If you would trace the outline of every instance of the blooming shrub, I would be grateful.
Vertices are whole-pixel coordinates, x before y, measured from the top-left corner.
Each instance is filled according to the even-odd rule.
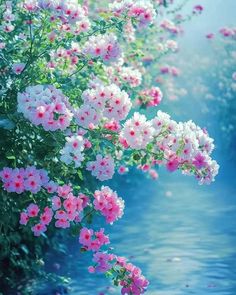
[[[145,68],[146,63],[158,61],[159,53],[164,54],[177,51],[178,45],[175,40],[163,37],[163,42],[156,44],[150,38],[150,49],[145,47],[140,31],[151,29],[154,33],[164,29],[164,33],[175,33],[177,25],[166,21],[160,25],[156,20],[158,16],[156,10],[166,6],[168,1],[116,1],[99,12],[95,7],[90,12],[86,5],[79,5],[76,0],[56,1],[5,1],[2,5],[2,16],[0,44],[1,66],[1,124],[4,141],[1,148],[2,159],[0,176],[5,203],[4,208],[5,216],[11,207],[18,216],[21,232],[23,227],[29,238],[28,228],[40,240],[56,228],[76,228],[81,251],[93,251],[94,266],[89,267],[89,272],[102,272],[111,277],[115,285],[120,286],[122,294],[143,294],[148,286],[148,280],[142,275],[141,270],[121,257],[112,254],[107,246],[110,241],[103,229],[92,229],[94,216],[102,216],[109,225],[121,218],[124,212],[124,201],[108,186],[100,186],[99,181],[111,180],[116,172],[123,174],[134,166],[148,173],[154,179],[159,178],[155,168],[162,164],[171,172],[179,169],[185,174],[194,175],[201,184],[213,181],[218,171],[218,165],[210,156],[214,147],[213,141],[205,131],[192,122],[178,123],[170,119],[169,115],[159,110],[156,116],[151,120],[137,110],[133,114],[132,109],[138,99],[140,106],[159,106],[163,96],[160,88],[154,85],[147,85],[152,79]],[[194,14],[203,10],[195,6]],[[132,38],[125,38],[132,31]],[[18,245],[22,238],[17,236]],[[154,55],[148,58],[147,53]]]

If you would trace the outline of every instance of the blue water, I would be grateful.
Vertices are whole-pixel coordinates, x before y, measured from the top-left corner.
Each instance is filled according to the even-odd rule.
[[[145,275],[150,281],[150,286],[146,294],[155,295],[215,294],[226,295],[232,295],[236,293],[236,189],[229,186],[223,175],[219,177],[217,184],[207,187],[198,186],[193,179],[178,175],[162,173],[160,182],[146,179],[140,174],[133,173],[133,178],[119,177],[113,186],[126,201],[126,208],[124,217],[118,222],[109,228],[112,245],[115,253],[129,257],[131,261],[141,267]],[[120,294],[118,289],[109,286],[109,282],[102,276],[87,274],[85,270],[90,263],[90,256],[79,253],[78,241],[70,240],[66,254],[59,256],[54,256],[51,252],[46,259],[53,270],[53,263],[59,263],[61,267],[57,273],[71,276],[72,280],[70,294],[74,295],[101,294]],[[40,294],[55,294],[48,291]]]
[[[170,104],[166,107],[174,118],[186,120],[191,118],[201,126],[207,126],[210,134],[216,138],[216,148],[215,157],[221,166],[220,173],[215,183],[210,186],[199,186],[193,178],[177,174],[170,174],[161,169],[159,181],[148,180],[143,174],[132,170],[128,176],[118,176],[110,185],[124,198],[126,205],[125,214],[122,219],[107,228],[110,235],[111,244],[115,253],[129,257],[131,262],[142,268],[144,275],[151,281],[147,295],[181,295],[194,294],[203,295],[207,294],[230,295],[236,295],[236,219],[235,152],[230,154],[229,147],[222,139],[218,114],[206,113],[201,110],[209,106],[202,100],[191,102],[191,95],[184,99]],[[69,286],[70,295],[120,294],[118,289],[111,287],[108,280],[101,276],[88,274],[86,270],[90,263],[90,255],[79,253],[79,246],[77,240],[68,238],[67,249],[65,253],[60,255],[52,253],[46,253],[46,268],[62,275],[70,276],[72,280]],[[211,52],[204,38],[205,33],[218,30],[220,26],[235,24],[236,1],[204,0],[206,1],[190,1],[189,5],[196,4],[203,4],[207,10],[199,20],[195,20],[185,26],[186,32],[181,41],[181,49],[180,56],[183,60],[188,54],[204,54],[211,59]],[[60,288],[41,283],[37,288],[39,294],[50,294],[63,293]],[[192,76],[193,85],[196,77]]]

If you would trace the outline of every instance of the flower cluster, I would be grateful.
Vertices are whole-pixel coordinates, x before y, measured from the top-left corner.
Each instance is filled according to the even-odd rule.
[[[106,122],[105,123],[103,126],[104,128],[111,131],[118,132],[121,128],[120,124],[116,121],[115,120],[111,120]]]
[[[99,113],[89,105],[88,104],[84,104],[78,108],[75,113],[75,118],[78,125],[84,127],[84,128],[93,127],[99,124],[101,117],[100,113]]]
[[[205,129],[202,129],[191,121],[183,123],[182,122],[178,123],[173,120],[171,120],[169,115],[158,110],[156,117],[152,121],[152,125],[154,129],[155,143],[156,148],[163,151],[165,156],[164,162],[167,168],[170,172],[180,169],[186,174],[194,174],[199,181],[200,184],[204,183],[208,184],[213,181],[218,172],[219,165],[215,161],[211,159],[210,155],[214,148],[213,139],[209,137]]]
[[[234,37],[235,39],[236,35],[236,28],[235,28],[224,27],[219,30],[219,31],[222,36],[227,37]]]
[[[109,187],[105,186],[103,186],[100,190],[96,190],[94,194],[94,198],[95,198],[94,202],[93,202],[95,210],[100,211],[103,216],[105,216],[107,224],[108,223],[112,223],[117,220],[117,219],[122,217],[124,209],[124,201],[119,197],[118,196],[116,192],[112,191]]]
[[[104,252],[96,252],[93,256],[93,260],[96,266],[90,266],[88,270],[90,273],[97,272],[101,272],[103,273],[115,269],[121,274],[118,282],[121,287],[122,285],[121,294],[128,294],[132,294],[139,295],[145,293],[147,287],[149,283],[147,279],[143,276],[141,270],[133,264],[128,262],[126,258],[118,256]]]
[[[25,191],[29,191],[32,193],[36,193],[40,191],[42,187],[46,187],[48,184],[49,179],[48,175],[46,171],[42,169],[37,170],[34,166],[30,166],[26,168],[16,168],[14,169],[6,167],[1,171],[0,172],[0,177],[3,183],[3,186],[6,191],[11,192],[15,192],[19,194],[23,193]]]
[[[91,36],[88,40],[84,45],[82,49],[83,53],[90,56],[94,58],[99,57],[104,61],[114,61],[118,60],[121,55],[121,51],[117,38],[113,33],[103,35]]]
[[[49,130],[54,131],[59,129],[64,130],[69,126],[72,118],[72,114],[66,106],[67,99],[60,90],[51,85],[39,85],[35,86],[31,86],[27,87],[23,93],[19,93],[17,98],[18,102],[18,111],[24,114],[25,118],[29,119],[33,124],[38,125],[42,125],[45,130]]]
[[[180,72],[181,71],[177,68],[172,66],[166,65],[165,66],[161,66],[160,69],[160,73],[163,74],[170,74],[175,77],[178,76],[179,76]]]
[[[136,68],[123,66],[109,66],[111,67],[106,67],[105,70],[107,74],[109,80],[114,83],[118,85],[123,84],[123,83],[127,84],[132,88],[136,87],[140,85],[141,85],[142,79],[142,75],[140,71]]]
[[[61,156],[60,160],[67,164],[75,163],[74,164],[76,168],[77,168],[81,166],[81,162],[84,160],[84,156],[83,152],[85,147],[85,141],[82,136],[78,135],[74,135],[66,137],[66,143],[63,149],[60,152]]]
[[[140,0],[136,1],[130,0],[125,0],[121,1],[117,0],[113,2],[113,3],[109,5],[110,10],[114,13],[116,17],[120,16],[124,14],[136,20],[139,27],[144,27],[148,25],[153,23],[156,13],[152,3],[148,0],[149,1]]]
[[[139,104],[144,105],[148,107],[155,106],[159,105],[162,99],[163,95],[160,89],[161,88],[155,87],[151,87],[153,88],[143,90],[139,93],[138,102]]]
[[[0,30],[4,31],[5,33],[9,33],[13,31],[15,28],[15,26],[11,23],[14,22],[16,17],[15,16],[13,13],[12,8],[12,3],[11,1],[7,1],[2,5],[1,9],[2,8],[4,12],[3,15],[3,21],[0,27]]]
[[[70,73],[76,66],[79,60],[78,54],[80,53],[80,49],[78,43],[72,41],[71,48],[68,49],[61,47],[56,50],[50,52],[51,59],[49,63],[48,62],[48,67],[52,70],[56,69],[56,70],[60,69],[64,72],[67,68]],[[49,37],[51,41],[52,41],[55,36],[51,34]]]
[[[76,110],[75,117],[78,124],[79,125],[87,128],[93,125],[95,126],[100,123],[101,119],[117,121],[117,123],[122,120],[126,118],[131,108],[131,101],[127,93],[119,88],[117,85],[113,84],[106,86],[100,82],[93,84],[92,88],[84,91],[82,95],[83,103],[81,107]]]
[[[110,179],[112,179],[112,178],[114,174],[115,166],[114,159],[109,155],[108,155],[104,157],[100,154],[96,156],[96,160],[95,161],[91,161],[87,163],[87,170],[90,171],[91,171],[92,175],[96,177],[98,180],[102,181]]]
[[[121,132],[121,140],[123,139],[126,141],[127,145],[134,149],[138,149],[137,150],[146,148],[147,144],[151,142],[153,138],[153,134],[154,130],[152,126],[150,121],[147,121],[145,115],[141,115],[140,113],[135,112],[132,118],[126,121],[123,128]]]
[[[104,234],[104,229],[101,228],[100,230],[95,232],[91,229],[89,229],[85,227],[83,227],[80,232],[79,241],[80,243],[86,250],[91,251],[99,251],[99,250],[102,246],[110,243],[109,238],[108,236]]]
[[[50,12],[50,21],[52,22],[58,20],[61,22],[60,30],[72,33],[76,35],[86,31],[90,28],[90,22],[87,16],[87,9],[78,4],[78,0],[60,0],[56,1],[40,0],[23,0],[23,8],[27,11],[33,13],[40,11],[46,10]]]
[[[170,52],[177,52],[178,50],[178,44],[175,40],[169,39],[164,42],[164,40],[162,43],[158,43],[156,46],[157,51],[161,53],[162,54],[164,54]]]
[[[34,224],[31,228],[35,236],[39,236],[46,231],[48,226],[54,218],[56,228],[66,228],[70,227],[70,222],[78,222],[80,221],[83,210],[87,205],[89,200],[88,197],[83,194],[79,194],[78,197],[74,196],[72,192],[71,186],[67,185],[60,186],[56,185],[56,186],[52,191],[57,193],[52,198],[50,207],[45,207],[41,212],[40,216],[38,216],[40,211],[38,204],[31,204],[21,213],[20,220],[20,224],[25,225],[28,223],[31,218],[33,218],[32,224]],[[38,217],[38,221],[34,221],[36,217]]]
[[[160,27],[166,31],[170,32],[172,34],[179,34],[181,31],[182,30],[173,23],[173,22],[167,19],[166,19],[162,20],[162,21],[160,25]]]
[[[35,236],[39,236],[44,233],[47,229],[47,225],[51,222],[53,216],[53,212],[51,208],[47,207],[45,207],[39,218],[40,218],[40,222],[32,226],[31,229],[33,232]],[[30,218],[34,218],[38,216],[40,210],[38,206],[38,205],[32,203],[32,204],[29,205],[25,211],[21,212],[20,217],[20,224],[25,225],[29,222]]]

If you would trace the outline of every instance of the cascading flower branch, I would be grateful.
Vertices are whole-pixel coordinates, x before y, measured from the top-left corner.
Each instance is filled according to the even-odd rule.
[[[204,183],[209,184],[213,181],[218,173],[219,166],[216,161],[211,158],[211,154],[214,148],[213,139],[210,138],[206,130],[201,128],[191,121],[178,123],[170,118],[168,114],[158,111],[156,117],[151,120],[147,120],[145,116],[138,113],[135,113],[133,117],[125,122],[124,126],[120,134],[120,141],[125,149],[131,148],[140,151],[137,157],[142,158],[146,157],[146,162],[151,167],[157,165],[165,165],[168,171],[172,172],[180,169],[183,174],[191,175],[193,174],[198,179],[200,184]]]

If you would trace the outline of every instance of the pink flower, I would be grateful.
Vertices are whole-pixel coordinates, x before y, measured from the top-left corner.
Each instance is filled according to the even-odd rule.
[[[110,34],[91,36],[88,41],[84,44],[83,51],[84,54],[89,55],[93,57],[100,57],[105,61],[116,61],[121,55],[121,50],[117,38],[114,34],[110,33]]]
[[[203,6],[201,5],[196,5],[195,7],[194,5],[193,12],[194,13],[202,13],[203,9]]]
[[[79,196],[78,196],[81,201],[82,199],[82,208],[84,208],[88,205],[89,201],[89,197],[82,193],[79,193]],[[79,208],[78,209],[80,212],[80,203],[78,203]]]
[[[6,22],[8,23],[3,23],[2,26],[2,30],[7,33],[8,33],[12,32],[15,28],[16,27],[11,24],[12,23]]]
[[[70,185],[62,185],[64,186],[59,186],[57,190],[59,196],[64,198],[68,197],[67,196],[71,191],[72,190]]]
[[[99,230],[101,231],[95,232],[95,235],[101,245],[107,244],[110,243],[108,236],[104,234],[104,229],[102,228]]]
[[[18,176],[14,176],[10,179],[12,180],[9,183],[9,187],[8,185],[7,191],[11,192],[15,192],[19,194],[21,194],[25,189],[24,185],[24,181],[20,178],[16,177]]]
[[[28,223],[29,219],[29,217],[26,212],[21,212],[20,217],[20,224],[25,225]]]
[[[54,181],[50,181],[45,185],[45,189],[46,188],[48,193],[53,193],[57,191],[58,186]]]
[[[90,273],[94,273],[95,272],[95,268],[93,266],[89,266],[88,269],[89,274]]]
[[[80,244],[84,245],[85,246],[90,246],[91,242],[91,239],[93,235],[93,230],[91,229],[89,229],[85,227],[81,229],[79,239]]]
[[[77,198],[75,197],[70,193],[67,198],[63,203],[63,205],[66,211],[73,211],[73,212],[77,210],[77,206],[78,202],[77,203]]]
[[[1,42],[0,43],[0,50],[5,48],[6,44],[7,43]]]
[[[113,120],[112,120],[108,122],[107,121],[104,125],[104,128],[112,131],[117,132],[119,131],[121,127],[119,123],[117,121]]]
[[[62,204],[61,203],[61,199],[57,196],[53,196],[52,201],[52,208],[53,210],[57,210],[60,209]]]
[[[54,131],[59,129],[64,130],[68,127],[73,116],[71,112],[68,107],[68,99],[64,96],[62,92],[51,85],[38,85],[27,87],[24,92],[18,94],[17,98],[18,104],[18,111],[22,113],[26,119],[30,120],[33,124],[37,125],[41,125],[47,131]]]
[[[174,159],[169,161],[168,161],[166,165],[166,167],[169,172],[173,172],[178,169],[179,163],[178,159]]]
[[[1,171],[0,172],[0,177],[1,177],[3,181],[8,181],[12,178],[11,177],[13,170],[10,168],[6,167]]]
[[[35,217],[37,216],[39,212],[39,208],[38,205],[31,203],[33,204],[30,204],[27,208],[27,213],[29,217]]]
[[[26,64],[22,63],[15,63],[17,64],[13,64],[12,69],[15,74],[19,75],[24,69]]]
[[[196,168],[201,169],[201,168],[206,166],[207,162],[206,163],[205,158],[202,154],[198,153],[195,157],[193,161],[193,164]]]
[[[103,155],[97,155],[95,161],[88,162],[87,165],[87,170],[92,172],[93,177],[94,176],[101,181],[107,180],[112,178],[114,174],[115,170],[114,171],[115,167],[114,160],[110,155],[103,157],[101,156]]]
[[[124,138],[129,146],[133,149],[138,149],[136,150],[145,149],[147,145],[147,144],[151,142],[153,138],[153,134],[154,130],[152,126],[150,120],[149,122],[145,116],[137,112],[135,112],[133,116],[133,117],[126,121],[123,128],[121,132],[121,138]]]
[[[87,139],[84,139],[84,146],[87,150],[88,149],[92,147],[92,143]]]
[[[37,4],[38,4],[36,0],[24,0],[23,4],[23,8],[30,12],[34,12],[38,10],[38,8],[39,8]]]
[[[51,208],[47,207],[44,209],[44,213],[42,214],[41,214],[40,218],[40,222],[45,225],[48,225],[51,221],[53,216],[53,212]]]
[[[97,251],[104,245],[110,243],[109,238],[109,237],[104,234],[104,229],[99,229],[101,230],[94,233],[94,231],[85,227],[81,229],[80,233],[79,242],[88,250]]]
[[[95,272],[101,272],[103,273],[107,271],[112,268],[112,264],[109,263],[114,259],[114,255],[103,252],[96,252],[93,256],[93,260],[96,264],[95,270],[97,271]]]
[[[63,210],[59,210],[57,211],[56,212],[54,217],[56,218],[54,219],[67,219],[67,213]]]
[[[161,91],[158,87],[152,87],[152,88],[141,91],[139,95],[139,100],[141,100],[141,103],[150,107],[151,106],[155,106],[159,105],[162,99],[163,95]]]
[[[31,176],[25,180],[25,188],[33,193],[35,193],[39,192],[41,188],[41,184],[42,184],[40,180],[39,175],[34,175],[36,176]]]
[[[63,229],[68,228],[70,227],[70,224],[68,220],[64,218],[60,219],[58,219],[55,224],[56,227],[61,228],[65,228]]]
[[[145,172],[149,170],[150,169],[150,165],[149,164],[145,164],[141,166],[141,169]]]
[[[129,169],[126,167],[122,165],[118,168],[118,173],[121,174],[121,175],[126,173],[126,171],[127,173]]]
[[[210,33],[206,35],[206,38],[209,39],[213,39],[214,38],[214,34],[212,33]]]
[[[149,171],[149,175],[150,175],[152,179],[157,179],[159,176],[157,172],[155,171],[157,170],[151,169]]]
[[[34,236],[39,236],[47,230],[46,226],[43,224],[39,223],[35,225],[30,229],[34,232]]]
[[[99,192],[99,190],[95,191],[94,196],[95,199],[93,203],[96,210],[101,212],[102,215],[106,217],[106,222],[108,223],[112,223],[119,218],[122,217],[124,208],[124,201],[120,198],[118,197],[116,192],[112,191],[109,187],[105,186],[103,186]]]

